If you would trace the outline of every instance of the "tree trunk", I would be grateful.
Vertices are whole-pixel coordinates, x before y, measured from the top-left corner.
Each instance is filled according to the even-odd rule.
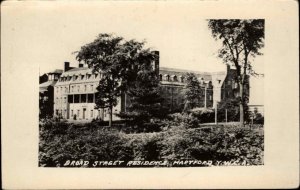
[[[109,127],[112,127],[112,120],[113,108],[111,105],[109,109],[110,109],[109,125]]]
[[[239,82],[240,90],[239,88],[240,92],[240,99],[239,103],[240,111],[240,127],[244,127],[244,101],[243,103],[244,99],[244,87],[242,83],[243,82]]]

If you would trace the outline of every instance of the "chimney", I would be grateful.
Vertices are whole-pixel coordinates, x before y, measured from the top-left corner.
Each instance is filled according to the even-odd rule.
[[[80,62],[78,67],[81,68],[83,67],[83,63],[82,65]]]
[[[154,62],[155,66],[155,70],[158,77],[159,73],[159,51],[153,51],[153,52],[155,55],[155,60]]]
[[[68,62],[64,62],[64,72],[68,71],[70,68],[70,63]]]

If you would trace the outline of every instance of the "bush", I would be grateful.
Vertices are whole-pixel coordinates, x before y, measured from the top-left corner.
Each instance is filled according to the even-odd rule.
[[[126,161],[131,160],[143,160],[148,161],[157,160],[166,160],[171,163],[175,160],[212,160],[214,164],[218,161],[234,161],[239,164],[246,162],[251,165],[256,165],[263,164],[263,153],[264,149],[263,134],[260,130],[251,130],[246,128],[232,127],[213,127],[191,128],[182,121],[188,118],[179,114],[176,114],[171,117],[175,117],[174,122],[168,121],[163,121],[165,128],[163,132],[128,134],[121,132],[116,128],[111,128],[104,126],[100,126],[94,122],[86,124],[72,124],[64,122],[56,122],[52,120],[40,121],[39,163],[40,166],[51,167],[61,166],[67,159],[74,160],[78,160],[82,159],[87,160],[122,160]]]
[[[66,160],[69,159],[76,160],[80,159],[89,160],[125,160],[132,159],[130,149],[123,145],[126,143],[124,138],[121,138],[120,134],[115,130],[105,128],[107,127],[97,126],[93,124],[82,125],[78,125],[63,123],[49,123],[45,125],[40,125],[39,161],[40,166],[50,166],[48,167],[58,166]]]
[[[196,129],[187,129],[182,126],[177,127],[173,127],[161,142],[162,146],[161,154],[161,158],[171,161],[182,159],[194,160],[193,159],[201,160],[226,161],[234,161],[241,164],[245,161],[251,165],[256,165],[263,164],[263,135],[261,135],[257,132],[242,128],[231,128],[224,130],[216,130],[208,131]]]

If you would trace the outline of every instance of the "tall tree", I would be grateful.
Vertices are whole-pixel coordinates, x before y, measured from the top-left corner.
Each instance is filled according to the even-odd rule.
[[[93,68],[93,73],[101,73],[102,77],[97,88],[96,99],[96,108],[108,108],[110,112],[109,126],[113,125],[112,124],[113,107],[117,105],[122,92],[126,91],[130,83],[135,80],[137,74],[136,74],[142,64],[153,61],[155,58],[155,54],[149,49],[145,49],[144,46],[145,42],[138,42],[134,40],[126,41],[121,37],[110,34],[99,34],[99,36],[92,42],[81,47],[80,51],[76,52],[77,54],[76,58],[79,62],[83,62],[87,64],[89,68]]]
[[[247,103],[247,90],[246,86],[249,81],[249,75],[257,75],[253,69],[251,64],[250,59],[258,55],[263,55],[260,51],[262,47],[264,47],[264,19],[242,20],[227,20],[223,19],[221,20],[208,20],[208,27],[211,29],[212,35],[216,40],[222,40],[222,46],[218,52],[218,56],[223,59],[224,63],[230,63],[235,67],[237,76],[236,81],[239,85],[239,96],[240,118],[240,125],[243,126],[244,124],[244,118],[245,110],[244,108]]]
[[[185,102],[184,111],[189,111],[187,110],[192,109],[200,105],[200,100],[202,91],[201,88],[200,83],[195,74],[191,73],[187,73],[186,78],[186,85],[184,91]]]
[[[161,103],[162,103],[162,99],[160,95],[159,83],[159,79],[156,72],[150,64],[143,64],[140,70],[137,74],[136,80],[131,84],[127,91],[127,93],[130,103],[126,109],[126,112],[120,113],[120,117],[127,120],[128,123],[132,125],[136,125],[140,127],[149,123],[151,119],[163,117],[163,111]]]

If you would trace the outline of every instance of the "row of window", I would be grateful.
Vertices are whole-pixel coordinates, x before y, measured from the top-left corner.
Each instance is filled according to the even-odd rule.
[[[94,103],[95,101],[94,94],[77,94],[73,95],[68,95],[68,103]]]
[[[167,74],[164,75],[160,74],[159,77],[161,82],[163,80],[168,81],[181,82],[185,82],[185,77],[183,76],[179,76],[179,81],[176,75],[171,76]]]
[[[59,97],[61,98],[56,97],[55,103],[57,104],[64,103],[93,103],[95,102],[94,94],[76,94],[72,95],[68,95],[68,102],[67,99],[66,95],[65,97]]]
[[[85,80],[94,79],[100,79],[102,76],[102,74],[84,74],[86,75],[78,74],[80,75],[66,76],[60,77],[59,81],[63,82],[68,81],[72,81],[70,80],[75,81]]]
[[[92,84],[88,85],[71,85],[70,89],[67,87],[56,87],[56,93],[62,93],[77,92],[81,92],[94,91],[94,85]]]
[[[100,118],[101,117],[100,113],[101,114],[100,110],[95,110],[91,109],[88,114],[86,108],[81,109],[83,110],[78,109],[76,110],[71,109],[69,114],[68,116],[67,109],[60,109],[62,110],[56,109],[55,116],[56,114],[56,116],[68,119],[70,118],[73,119],[81,119],[94,118],[94,116],[96,116]],[[104,109],[103,117],[107,117],[108,113],[108,110],[106,109]],[[95,114],[97,115],[94,115]]]

